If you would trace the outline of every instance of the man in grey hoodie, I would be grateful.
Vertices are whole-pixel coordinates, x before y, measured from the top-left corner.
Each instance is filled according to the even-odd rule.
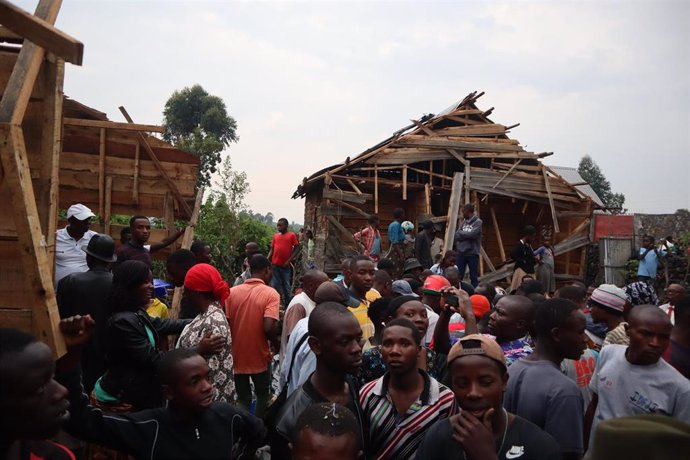
[[[464,219],[461,225],[454,235],[454,248],[457,254],[457,266],[463,278],[467,267],[469,267],[470,281],[474,288],[478,285],[479,265],[479,258],[482,233],[482,220],[477,217],[474,213],[475,209],[473,204],[465,204],[462,209],[462,214]]]

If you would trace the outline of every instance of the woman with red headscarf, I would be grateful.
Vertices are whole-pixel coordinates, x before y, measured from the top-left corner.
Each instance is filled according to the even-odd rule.
[[[214,387],[214,401],[222,401],[235,405],[237,397],[233,375],[233,362],[231,346],[232,343],[229,326],[222,306],[230,294],[229,287],[215,268],[208,264],[195,264],[186,274],[184,284],[184,294],[190,305],[198,314],[182,332],[177,344],[178,348],[183,347],[188,348],[195,347],[207,335],[219,335],[226,338],[226,343],[221,352],[206,358],[209,366],[209,377]]]

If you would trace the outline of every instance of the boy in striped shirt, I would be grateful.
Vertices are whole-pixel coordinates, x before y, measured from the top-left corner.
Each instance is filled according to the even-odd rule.
[[[421,350],[421,334],[416,326],[407,319],[394,319],[388,323],[383,332],[381,343],[381,352],[388,371],[383,377],[368,383],[360,390],[360,403],[370,425],[370,448],[375,459],[413,459],[425,433],[436,421],[447,418],[456,413],[455,394],[418,367],[418,356]]]

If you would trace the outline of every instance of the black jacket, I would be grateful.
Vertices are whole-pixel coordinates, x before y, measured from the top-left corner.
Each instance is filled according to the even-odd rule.
[[[515,263],[514,269],[520,268],[529,274],[535,274],[535,260],[532,247],[528,244],[521,241],[513,248],[510,254]]]
[[[113,448],[131,454],[137,459],[155,460],[196,459],[208,460],[233,458],[233,448],[237,443],[254,448],[261,446],[265,437],[265,429],[261,420],[226,403],[216,402],[192,419],[179,417],[176,413],[167,408],[150,409],[132,413],[107,413],[90,406],[88,398],[81,390],[78,371],[56,376],[59,382],[68,388],[70,404],[70,421],[64,426],[67,432],[81,439]]]
[[[108,321],[110,316],[109,301],[111,293],[113,275],[106,268],[93,268],[86,272],[73,273],[61,279],[58,284],[56,295],[61,319],[76,315],[90,315],[95,321],[95,332],[94,336],[84,349],[82,355],[82,364],[84,385],[88,393],[92,389],[97,379],[102,376],[106,369],[105,364],[105,339]]]
[[[180,334],[190,320],[180,320],[152,318],[143,310],[116,312],[109,321],[106,337],[106,348],[107,370],[101,382],[102,388],[111,395],[126,403],[132,404],[136,410],[160,406],[162,402],[159,383],[156,378],[156,365],[162,354],[159,350],[159,336]],[[155,345],[151,345],[146,330],[147,326],[152,331]]]
[[[311,405],[329,401],[317,392],[308,377],[305,383],[293,392],[277,415],[275,427],[270,427],[269,437],[271,449],[271,460],[282,460],[292,459],[291,450],[288,445],[292,439],[297,420],[304,410]],[[365,453],[365,458],[370,458],[366,455],[368,444],[368,419],[364,415],[359,402],[358,385],[355,379],[348,375],[347,380],[352,400],[346,407],[352,411],[357,418],[360,431],[360,445]]]

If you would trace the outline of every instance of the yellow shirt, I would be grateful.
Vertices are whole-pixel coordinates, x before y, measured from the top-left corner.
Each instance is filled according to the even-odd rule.
[[[154,298],[149,306],[148,305],[147,311],[148,315],[152,317],[158,317],[156,318],[166,319],[170,317],[169,311],[167,306],[163,302],[156,298]]]
[[[361,327],[363,334],[363,339],[367,340],[375,334],[374,326],[368,316],[368,312],[369,302],[365,300],[363,301],[360,300],[360,305],[356,308],[348,307],[348,310],[352,312],[357,319]]]
[[[375,289],[371,288],[366,294],[366,299],[369,304],[370,304],[379,299],[382,297],[380,293]]]

